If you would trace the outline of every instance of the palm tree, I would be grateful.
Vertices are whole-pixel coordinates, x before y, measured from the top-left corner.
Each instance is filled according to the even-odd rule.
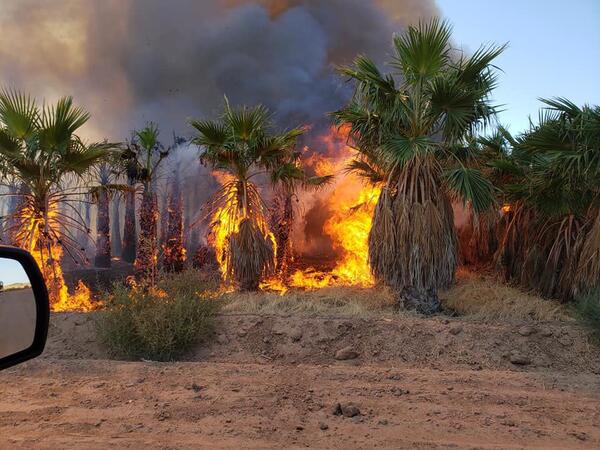
[[[106,188],[109,184],[111,180],[111,168],[106,162],[99,167],[98,172],[101,189],[96,194],[97,213],[96,222],[96,244],[95,267],[108,268],[111,266],[111,255],[110,217],[109,208],[110,200],[109,193]]]
[[[31,252],[39,264],[47,283],[52,303],[58,302],[66,293],[59,264],[63,251],[79,260],[85,258],[74,234],[78,230],[86,230],[86,226],[76,207],[87,190],[82,184],[84,177],[98,163],[108,157],[115,144],[99,143],[86,144],[75,132],[90,118],[88,113],[74,105],[70,97],[61,98],[56,104],[39,107],[33,98],[18,92],[5,90],[0,92],[0,159],[5,170],[5,176],[12,185],[20,185],[18,207],[6,220],[13,223],[9,231],[14,237],[15,243]]]
[[[134,264],[137,251],[137,237],[136,214],[136,191],[137,165],[133,162],[130,164],[126,164],[125,173],[129,190],[125,194],[125,204],[124,223],[123,238],[122,261]]]
[[[157,274],[158,262],[158,209],[157,196],[155,188],[155,182],[161,163],[169,154],[171,148],[165,149],[158,139],[159,133],[158,125],[150,123],[144,128],[134,132],[134,136],[122,156],[126,165],[129,181],[141,184],[142,196],[139,214],[140,233],[134,265],[138,281],[145,285],[153,286]],[[129,219],[126,214],[126,226]]]
[[[365,56],[359,56],[351,67],[342,68],[341,72],[355,83],[355,95],[344,108],[333,113],[336,123],[350,126],[349,140],[358,153],[349,169],[382,187],[369,237],[369,263],[376,278],[397,290],[402,304],[425,313],[435,312],[440,307],[436,290],[449,286],[453,282],[457,261],[457,248],[451,203],[452,199],[468,204],[478,213],[490,209],[495,199],[493,185],[483,176],[464,142],[493,119],[496,110],[490,103],[490,94],[497,81],[491,63],[505,47],[482,47],[469,57],[450,48],[451,27],[447,23],[434,20],[408,29],[405,34],[393,36],[394,57],[390,64],[397,74],[382,74],[373,62]]]
[[[121,200],[120,196],[114,196],[112,201],[111,230],[112,228],[111,237],[111,246],[113,255],[120,257],[122,256],[122,240],[121,229],[120,210],[120,206]]]
[[[292,236],[297,210],[299,189],[310,190],[317,190],[329,184],[333,179],[334,175],[314,176],[309,176],[304,170],[301,159],[301,153],[296,151],[290,153],[287,160],[280,167],[278,176],[279,182],[274,184],[274,198],[270,207],[269,225],[274,235],[277,248],[276,263],[276,272],[280,281],[285,282],[290,273],[291,265],[294,257],[293,253]]]
[[[507,278],[539,291],[542,295],[568,300],[579,293],[589,291],[600,283],[600,106],[587,106],[579,107],[565,98],[540,100],[547,106],[540,112],[539,122],[516,139],[505,133],[512,146],[510,159],[491,164],[512,175],[502,186],[511,205],[510,219],[502,236],[500,259]]]
[[[183,223],[183,201],[181,189],[181,173],[182,168],[180,162],[176,161],[174,164],[170,181],[171,187],[170,191],[167,196],[168,205],[166,215],[163,219],[166,223],[163,247],[163,269],[170,272],[179,272],[183,270],[185,262],[187,258],[184,244]]]
[[[201,160],[211,165],[223,179],[222,186],[214,195],[208,207],[208,216],[213,221],[212,226],[216,239],[215,245],[219,262],[226,281],[235,283],[241,290],[257,290],[262,279],[274,273],[276,257],[276,241],[268,225],[267,209],[256,182],[257,178],[269,179],[274,186],[288,184],[307,179],[294,156],[297,138],[304,132],[298,128],[279,133],[273,131],[271,117],[267,109],[262,107],[232,109],[226,100],[224,113],[217,121],[195,120],[190,123],[198,133],[192,142],[202,147]]]
[[[115,154],[112,158],[99,164],[94,172],[100,184],[91,189],[92,197],[97,206],[96,225],[96,245],[95,266],[101,268],[107,268],[111,267],[112,252],[111,237],[110,201],[114,192],[128,192],[129,188],[125,185],[116,183],[119,176],[121,158],[119,154]],[[119,233],[118,221],[117,226],[113,231]]]

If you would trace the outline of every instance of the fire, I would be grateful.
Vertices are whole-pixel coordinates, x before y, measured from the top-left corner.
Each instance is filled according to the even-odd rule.
[[[325,201],[330,215],[325,222],[321,232],[330,239],[336,259],[332,268],[325,270],[321,267],[298,268],[283,280],[276,277],[269,277],[260,284],[259,288],[284,293],[291,288],[316,289],[332,286],[346,285],[368,287],[374,285],[374,279],[368,264],[368,237],[371,227],[373,213],[381,191],[379,187],[365,185],[356,175],[344,175],[336,178],[334,185],[317,194],[311,193],[303,194],[302,203],[310,203],[317,196]],[[221,173],[213,173],[222,187],[221,196],[224,206],[218,209],[212,217],[211,233],[208,237],[208,244],[214,247],[221,273],[226,280],[228,274],[227,245],[229,236],[239,230],[241,215],[232,205],[237,205],[237,189],[232,177]],[[305,147],[304,164],[312,169],[317,176],[342,173],[354,155],[354,150],[346,145],[348,129],[331,128],[330,132],[320,137],[316,143],[320,151],[310,154],[310,148]],[[295,261],[297,266],[302,264],[299,257]],[[273,235],[269,231],[269,235],[275,243]]]
[[[79,311],[83,312],[92,310],[100,305],[91,303],[91,292],[88,286],[80,279],[77,286],[75,289],[73,294],[69,295],[61,295],[58,301],[52,305],[52,310],[56,312],[69,311]]]
[[[337,208],[325,224],[323,232],[332,239],[334,249],[341,254],[335,266],[330,272],[319,271],[313,268],[298,270],[292,275],[291,286],[309,289],[321,288],[334,285],[351,285],[365,287],[371,286],[375,283],[368,264],[368,236],[370,231],[374,209],[380,192],[379,187],[363,187],[358,193],[340,203],[336,202],[336,192],[331,197],[331,204],[336,204]],[[357,179],[352,176],[353,182],[358,183]]]
[[[48,211],[46,219],[41,213],[37,212],[28,204],[24,205],[19,213],[21,224],[21,230],[17,233],[16,242],[32,254],[41,271],[47,286],[50,300],[51,311],[89,311],[96,307],[91,301],[91,294],[89,288],[80,280],[73,295],[69,294],[60,264],[64,251],[53,235],[57,235],[60,225],[57,219],[57,204],[50,202],[48,206]]]
[[[212,174],[221,183],[222,189],[222,205],[214,214],[212,219],[211,232],[208,238],[208,244],[213,246],[221,273],[224,279],[229,282],[230,273],[229,266],[228,244],[230,236],[239,231],[240,225],[244,218],[244,213],[240,209],[238,184],[231,175],[216,172]],[[267,231],[265,236],[270,239],[274,247],[276,254],[276,241],[274,235],[268,231],[268,227],[263,217],[257,214],[256,219],[260,228]]]
[[[368,264],[368,239],[374,211],[380,192],[380,187],[364,185],[354,174],[337,177],[334,187],[324,194],[327,206],[331,214],[323,226],[323,233],[331,239],[333,248],[338,255],[334,267],[327,272],[313,267],[297,271],[291,276],[290,286],[308,289],[314,289],[337,285],[350,285],[368,287],[375,283]],[[354,150],[347,145],[348,127],[333,127],[317,141],[321,151],[308,157],[306,163],[314,168],[316,175],[335,174],[342,174],[354,155]]]
[[[506,214],[512,210],[512,206],[509,204],[504,204],[501,209],[502,212]]]

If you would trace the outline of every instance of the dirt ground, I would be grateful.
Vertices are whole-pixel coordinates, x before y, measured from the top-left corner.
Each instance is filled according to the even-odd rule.
[[[396,316],[370,319],[331,317],[220,315],[216,335],[178,363],[112,361],[95,340],[91,314],[53,314],[48,348],[41,358],[0,373],[0,448],[94,449],[99,448],[337,448],[600,448],[600,350],[588,342],[586,331],[566,322],[486,324],[457,319]]]

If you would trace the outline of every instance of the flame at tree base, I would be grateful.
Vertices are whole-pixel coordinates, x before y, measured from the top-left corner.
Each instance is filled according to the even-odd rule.
[[[339,207],[327,221],[324,227],[324,233],[332,239],[334,248],[340,255],[336,264],[331,271],[320,271],[314,268],[294,271],[290,280],[290,286],[308,289],[314,289],[332,286],[347,285],[365,287],[373,286],[375,281],[368,264],[368,237],[371,227],[373,213],[380,191],[378,187],[364,187],[357,196],[344,202]]]
[[[368,264],[368,239],[374,211],[381,191],[379,187],[363,184],[356,175],[348,175],[337,179],[333,187],[327,188],[322,195],[307,194],[305,199],[309,204],[318,196],[325,205],[316,204],[317,208],[327,208],[329,215],[320,232],[331,243],[331,250],[335,255],[335,261],[328,270],[320,266],[301,267],[302,257],[290,257],[290,271],[280,269],[277,275],[267,276],[259,285],[260,289],[274,291],[283,294],[291,288],[307,290],[319,289],[332,286],[347,286],[370,287],[374,285],[375,281]],[[237,191],[231,178],[215,173],[222,186],[220,196],[226,206],[219,208],[212,218],[212,232],[209,236],[208,242],[215,250],[222,274],[225,278],[229,271],[227,256],[228,238],[238,232],[240,219],[235,208]],[[346,143],[348,130],[333,128],[321,137],[318,145],[326,152],[314,153],[305,162],[320,176],[343,172],[354,155],[354,151]],[[264,226],[265,236],[275,242],[273,234],[268,228],[267,224],[260,222]],[[305,244],[300,243],[299,254],[303,253]],[[325,261],[331,262],[331,254]],[[297,244],[298,238],[291,241]]]
[[[30,252],[41,271],[48,290],[51,311],[57,312],[68,311],[89,311],[97,308],[98,304],[92,303],[90,290],[83,281],[79,281],[74,293],[70,295],[66,285],[60,263],[64,252],[59,242],[60,236],[59,231],[60,225],[56,217],[57,202],[49,202],[48,206],[49,212],[45,215],[38,211],[28,203],[21,206],[16,216],[21,229],[15,234],[15,241],[18,246]]]

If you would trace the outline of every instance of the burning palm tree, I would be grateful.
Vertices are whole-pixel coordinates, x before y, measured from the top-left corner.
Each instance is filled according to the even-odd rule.
[[[88,190],[81,182],[94,166],[107,157],[115,145],[106,143],[86,144],[75,132],[89,120],[89,114],[82,109],[74,106],[70,97],[62,98],[54,105],[39,107],[32,97],[13,91],[1,91],[0,96],[0,159],[3,169],[3,177],[10,185],[22,187],[18,191],[8,195],[18,196],[17,207],[11,215],[2,219],[9,224],[8,231],[17,245],[31,252],[37,260],[48,286],[51,302],[54,306],[67,300],[67,294],[61,272],[60,261],[63,251],[78,261],[85,259],[81,245],[73,234],[78,231],[89,232],[76,206]]]
[[[382,74],[371,60],[363,56],[357,58],[353,66],[340,69],[341,73],[353,80],[356,86],[355,94],[347,106],[332,114],[338,123],[350,125],[350,141],[359,153],[349,169],[382,187],[369,238],[369,262],[375,277],[396,289],[403,304],[428,314],[440,308],[436,289],[447,287],[453,282],[457,261],[457,246],[451,199],[469,204],[477,214],[491,207],[495,199],[493,186],[469,160],[464,140],[493,118],[496,109],[490,104],[490,94],[496,83],[492,62],[505,47],[480,48],[470,58],[450,48],[451,27],[442,21],[434,20],[408,29],[405,34],[395,36],[393,41],[395,54],[391,64],[401,78],[397,80],[393,74]]]
[[[158,140],[159,130],[156,124],[150,123],[144,128],[135,132],[131,141],[122,155],[129,181],[132,185],[136,183],[141,184],[142,198],[139,214],[140,233],[134,265],[138,281],[146,285],[153,285],[156,278],[158,262],[158,210],[157,195],[155,191],[155,180],[158,175],[159,166],[168,155],[171,148],[165,149]],[[131,219],[126,213],[126,227]]]
[[[201,159],[210,164],[220,178],[222,186],[212,198],[208,208],[208,215],[212,221],[216,253],[225,281],[234,283],[243,290],[257,290],[261,280],[274,273],[276,261],[276,240],[268,224],[267,209],[256,182],[261,177],[275,185],[284,185],[306,177],[299,165],[295,153],[296,140],[303,133],[303,129],[294,129],[281,133],[273,133],[270,114],[265,107],[231,109],[227,101],[224,112],[218,121],[195,120],[190,123],[198,133],[193,142],[203,149]]]

